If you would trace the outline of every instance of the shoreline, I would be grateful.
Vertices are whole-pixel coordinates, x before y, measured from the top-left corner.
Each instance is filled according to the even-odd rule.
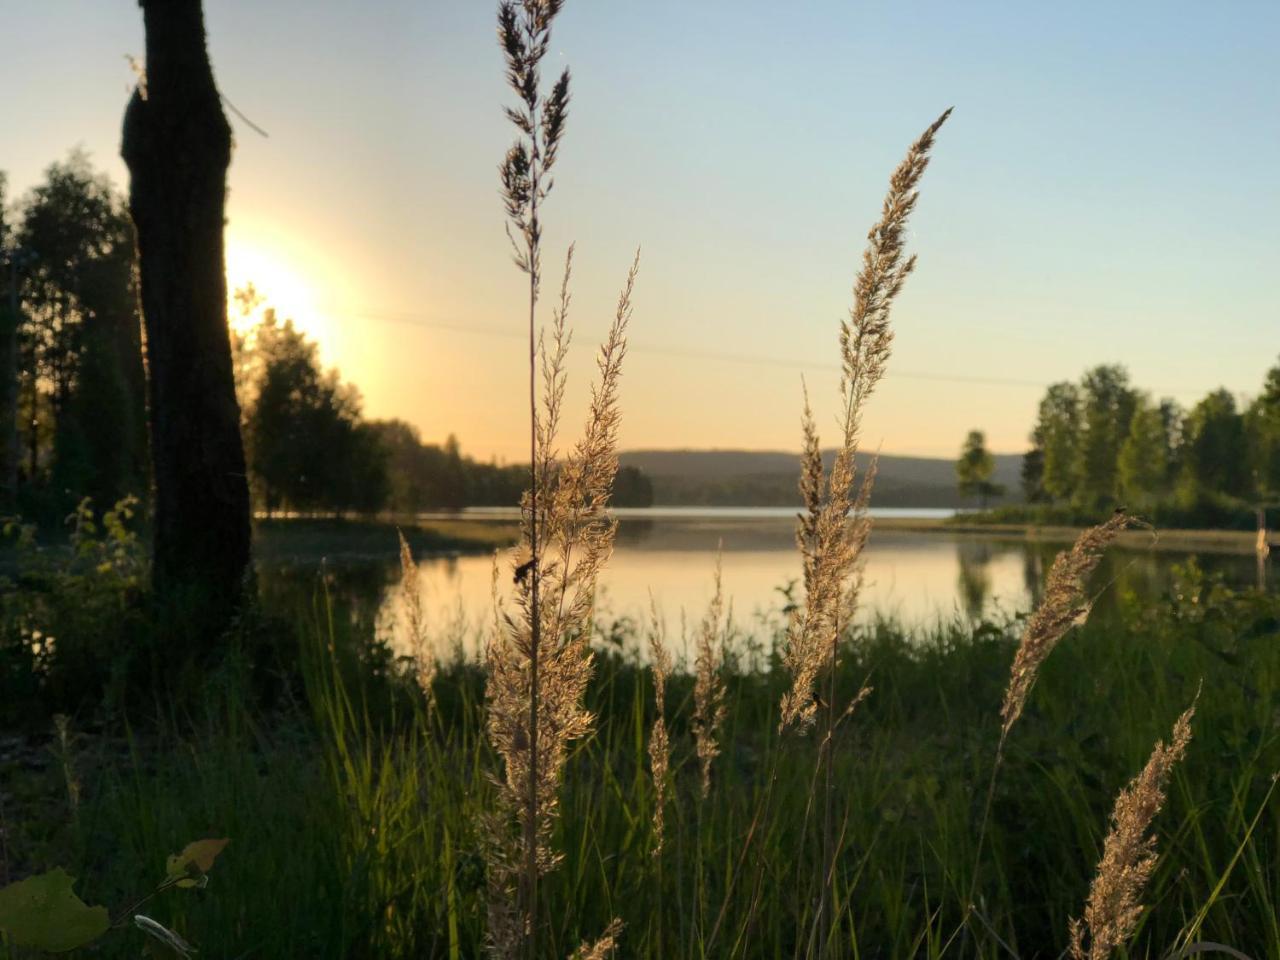
[[[881,518],[874,521],[873,527],[900,532],[944,533],[993,539],[1011,539],[1051,543],[1072,543],[1086,527],[1065,525],[1043,525],[1028,523],[987,523],[959,520],[938,520],[927,518]],[[1149,548],[1157,550],[1192,550],[1217,553],[1256,554],[1257,533],[1253,531],[1214,529],[1185,529],[1171,528],[1153,532],[1146,530],[1126,530],[1119,533],[1116,543],[1127,548]],[[1272,548],[1280,549],[1280,531],[1269,531],[1268,543]]]

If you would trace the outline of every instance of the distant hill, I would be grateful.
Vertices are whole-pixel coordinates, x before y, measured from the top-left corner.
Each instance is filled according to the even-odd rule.
[[[797,488],[799,461],[797,453],[775,451],[707,450],[639,450],[620,453],[620,464],[638,467],[653,481],[655,505],[745,506],[791,506],[799,503]],[[959,497],[953,459],[881,455],[873,500],[876,505],[890,507],[956,507],[972,505],[972,501]],[[1000,502],[1020,501],[1020,454],[995,454],[996,468],[994,481],[1007,487],[1008,493]],[[834,457],[834,451],[824,452],[828,469]],[[860,471],[867,461],[860,455],[858,464]]]

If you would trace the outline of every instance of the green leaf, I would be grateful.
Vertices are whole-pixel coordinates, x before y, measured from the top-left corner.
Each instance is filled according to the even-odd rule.
[[[213,865],[218,856],[230,841],[227,837],[219,839],[205,839],[189,843],[182,852],[168,857],[166,867],[167,878],[176,882],[178,887],[191,887],[203,885],[201,882]]]
[[[74,878],[59,868],[10,885],[0,890],[0,929],[4,930],[14,945],[30,946],[48,952],[66,952],[88,943],[105,933],[109,926],[108,910],[102,906],[89,907],[72,892]]]

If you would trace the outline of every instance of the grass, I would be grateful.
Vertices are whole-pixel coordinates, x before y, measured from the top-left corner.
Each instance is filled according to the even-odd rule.
[[[979,922],[954,939],[974,866],[976,821],[999,727],[998,713],[1017,626],[945,624],[914,638],[888,622],[845,639],[837,677],[840,696],[852,697],[868,675],[876,691],[840,731],[832,752],[842,844],[833,879],[842,956],[987,956],[1057,956],[1084,901],[1114,797],[1204,682],[1187,762],[1174,773],[1167,807],[1157,821],[1162,854],[1131,956],[1162,956],[1186,931],[1262,956],[1280,954],[1276,916],[1280,813],[1261,804],[1280,765],[1280,602],[1190,582],[1154,610],[1127,603],[1066,640],[1045,665],[1025,714],[1009,740],[978,885]],[[474,664],[446,664],[436,682],[438,710],[432,714],[407,676],[373,680],[343,611],[322,604],[308,614],[304,691],[291,706],[263,715],[248,706],[234,670],[214,677],[198,713],[152,719],[144,733],[73,737],[69,768],[82,784],[78,808],[70,809],[62,764],[50,755],[6,816],[9,855],[69,867],[87,900],[115,906],[161,875],[165,856],[199,835],[233,838],[204,892],[172,891],[154,902],[152,914],[214,957],[473,957],[481,954],[485,929],[485,813],[493,802],[496,761],[484,732],[483,675]],[[652,856],[653,786],[648,778],[647,734],[654,715],[651,676],[629,644],[602,656],[585,699],[598,728],[569,755],[554,842],[565,860],[543,879],[539,956],[563,956],[621,916],[624,956],[666,958],[796,956],[814,921],[818,821],[811,809],[814,744],[776,735],[778,700],[789,679],[774,657],[765,673],[727,668],[727,714],[705,801],[691,729],[694,679],[677,665],[667,689],[672,765],[664,851]],[[139,943],[130,931],[108,939],[95,956],[136,956]],[[781,637],[775,634],[754,638],[770,649]]]

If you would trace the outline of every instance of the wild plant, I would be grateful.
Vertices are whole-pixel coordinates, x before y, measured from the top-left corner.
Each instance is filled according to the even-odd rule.
[[[696,753],[700,764],[701,778],[701,796],[705,800],[710,792],[712,764],[720,752],[719,731],[726,715],[724,668],[724,647],[721,623],[724,616],[724,597],[722,583],[722,557],[718,553],[715,566],[713,596],[708,609],[700,625],[696,644],[693,728]]]
[[[426,699],[429,711],[435,708],[434,685],[439,666],[439,661],[429,635],[423,606],[422,587],[419,570],[411,549],[403,534],[399,533],[401,576],[399,591],[410,653],[412,657],[415,678]]]
[[[821,956],[829,950],[831,924],[830,909],[836,847],[833,807],[835,790],[831,758],[835,729],[843,712],[836,702],[836,660],[841,637],[851,622],[863,581],[863,551],[872,526],[868,510],[875,474],[875,457],[858,482],[856,458],[860,447],[863,408],[885,373],[893,338],[889,323],[892,305],[915,265],[915,256],[905,256],[905,228],[918,199],[917,188],[927,167],[936,134],[951,113],[948,109],[915,141],[892,176],[879,221],[870,230],[848,318],[841,323],[840,441],[829,477],[825,476],[819,437],[806,391],[802,421],[803,443],[800,488],[804,509],[798,520],[796,539],[803,563],[804,600],[791,616],[782,658],[792,683],[781,700],[779,730],[812,728],[819,709],[818,683],[826,678],[825,726],[817,761],[825,772],[823,844],[825,851],[819,910],[822,928],[814,930]],[[865,687],[853,703],[867,696]]]
[[[618,390],[638,259],[634,260],[618,300],[613,322],[597,358],[599,381],[593,388],[584,433],[564,459],[556,448],[564,394],[573,250],[570,246],[548,340],[538,335],[536,312],[542,273],[542,226],[540,206],[549,191],[569,106],[569,73],[566,68],[544,97],[539,74],[563,0],[508,0],[498,6],[498,38],[518,105],[505,110],[520,135],[501,163],[500,175],[516,266],[528,276],[530,486],[521,503],[522,540],[514,568],[516,614],[500,614],[499,631],[487,649],[488,734],[504,766],[498,784],[502,818],[519,826],[519,841],[499,827],[488,861],[490,947],[495,956],[536,955],[539,880],[560,858],[550,845],[560,782],[570,743],[590,733],[594,717],[583,707],[583,694],[593,671],[589,640],[597,577],[611,551],[617,523],[606,511],[617,466]]]
[[[665,628],[651,594],[650,598],[649,641],[650,662],[654,687],[655,715],[647,747],[654,790],[654,806],[652,826],[654,838],[652,852],[655,857],[661,854],[665,838],[665,815],[670,758],[670,743],[665,721],[666,701],[666,685],[672,669],[671,656],[665,641]]]
[[[1174,767],[1184,756],[1192,735],[1190,723],[1197,705],[1193,702],[1176,720],[1169,743],[1157,742],[1144,768],[1118,795],[1111,817],[1111,828],[1104,842],[1103,854],[1091,885],[1082,920],[1074,918],[1070,924],[1070,954],[1073,960],[1105,960],[1132,937],[1143,910],[1140,899],[1157,863],[1156,836],[1148,834],[1153,819],[1164,804],[1167,784]]]

